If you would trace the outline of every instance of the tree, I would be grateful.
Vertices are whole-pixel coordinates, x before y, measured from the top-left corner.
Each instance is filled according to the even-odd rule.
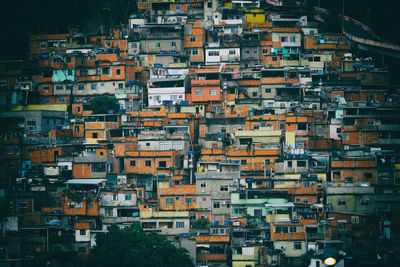
[[[119,105],[118,100],[113,96],[97,96],[92,99],[90,107],[94,114],[108,114],[111,109],[114,113],[118,111],[120,106]]]
[[[190,267],[194,266],[185,249],[176,247],[168,241],[166,237],[153,233],[147,233],[143,231],[139,223],[135,223],[130,227],[119,229],[116,225],[110,226],[108,233],[102,233],[97,235],[96,240],[96,245],[89,255],[88,266],[98,266],[102,267],[115,266],[128,266],[153,267],[151,266],[166,267],[172,266],[181,267]]]

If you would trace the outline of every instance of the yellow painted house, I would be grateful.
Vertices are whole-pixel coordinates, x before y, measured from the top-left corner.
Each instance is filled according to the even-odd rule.
[[[266,18],[265,11],[262,9],[250,9],[246,10],[246,22],[249,23],[264,23]]]

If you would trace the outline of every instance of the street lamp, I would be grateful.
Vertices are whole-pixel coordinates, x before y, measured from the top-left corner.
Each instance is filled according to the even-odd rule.
[[[327,257],[329,258],[324,259],[324,264],[327,266],[334,266],[336,263],[336,259],[332,257]]]

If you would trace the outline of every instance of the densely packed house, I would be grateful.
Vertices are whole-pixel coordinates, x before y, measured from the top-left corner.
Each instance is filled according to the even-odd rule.
[[[293,266],[303,264],[308,254],[308,266],[325,266],[319,256],[324,248],[334,248],[351,256],[347,260],[389,257],[400,248],[399,216],[400,208],[400,108],[399,87],[390,84],[387,70],[378,66],[373,58],[359,56],[344,33],[320,33],[321,15],[308,11],[301,6],[285,6],[285,1],[139,0],[137,14],[132,14],[126,24],[87,33],[76,31],[60,34],[39,33],[30,35],[30,49],[25,61],[0,61],[0,118],[1,122],[0,187],[2,241],[0,247],[2,262],[47,256],[55,262],[55,255],[78,256],[83,262],[95,244],[95,237],[113,224],[124,227],[138,221],[145,231],[153,231],[166,236],[176,245],[187,249],[195,264],[213,266]],[[94,112],[92,101],[100,96],[109,96],[117,101],[120,108],[101,113]]]

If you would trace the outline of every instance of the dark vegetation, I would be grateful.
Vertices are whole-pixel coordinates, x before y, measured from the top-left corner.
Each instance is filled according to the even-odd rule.
[[[105,234],[99,234],[96,238],[96,246],[92,251],[89,258],[88,266],[105,267],[118,266],[122,267],[129,266],[151,267],[155,266],[160,267],[190,267],[194,266],[185,249],[177,248],[168,241],[166,237],[155,233],[147,233],[143,231],[139,223],[135,223],[129,228],[120,229],[114,225],[109,228],[109,232]]]
[[[95,114],[103,114],[116,113],[119,109],[120,105],[119,107],[118,100],[113,96],[97,96],[92,99],[92,100],[90,104],[90,108],[93,112]]]

